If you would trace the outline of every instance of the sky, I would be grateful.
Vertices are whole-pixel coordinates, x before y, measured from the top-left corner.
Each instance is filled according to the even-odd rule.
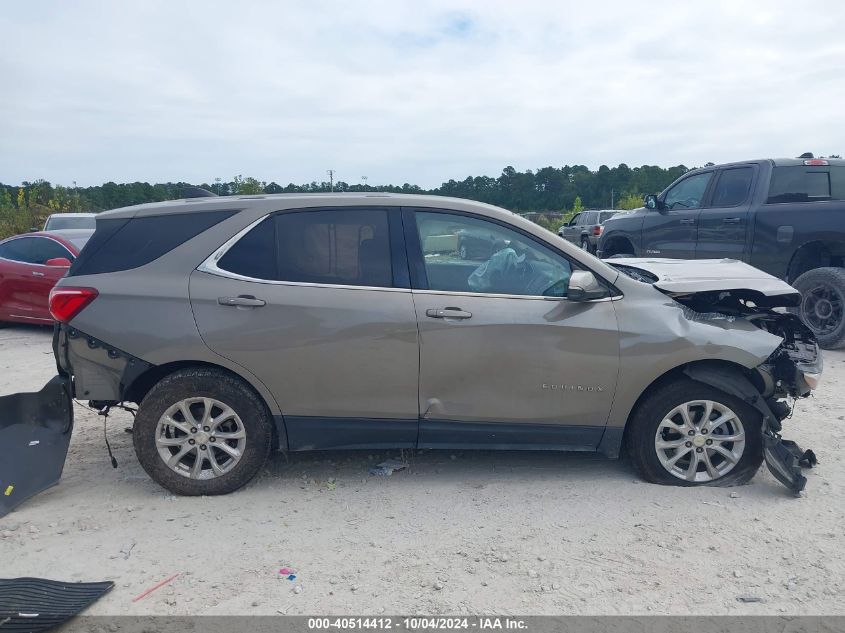
[[[695,2],[410,1],[184,1],[104,2],[31,0],[4,4],[0,19],[0,182],[11,184],[43,178],[56,184],[88,186],[108,182],[211,182],[239,174],[281,184],[328,180],[327,169],[347,183],[436,185],[477,175],[497,176],[509,164],[520,170],[569,164],[691,166],[764,157],[845,154],[845,3],[840,0]]]

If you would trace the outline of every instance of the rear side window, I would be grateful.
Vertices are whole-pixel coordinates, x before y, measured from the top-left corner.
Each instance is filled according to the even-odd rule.
[[[600,213],[599,223],[603,223],[608,219],[617,213],[613,211],[611,212],[604,212]]]
[[[753,167],[741,167],[743,168],[729,169],[722,171],[715,187],[711,204],[712,207],[731,207],[740,205],[747,199],[751,186],[753,171]]]
[[[69,270],[68,276],[73,276],[106,273],[132,269],[148,264],[211,227],[235,214],[238,210],[220,210],[207,212],[187,213],[177,213],[159,216],[144,216],[132,218],[100,219],[97,223],[97,229]]]
[[[257,279],[307,283],[386,287],[393,286],[387,211],[374,209],[342,209],[286,212],[265,219],[242,238],[220,259],[217,265],[222,270]]]
[[[837,166],[822,168],[801,165],[776,167],[773,170],[767,203],[803,202],[834,199],[845,199],[845,167]]]
[[[285,281],[387,287],[392,286],[392,273],[387,211],[375,209],[344,209],[340,210],[310,211],[278,214],[276,227],[279,268],[279,279]]]

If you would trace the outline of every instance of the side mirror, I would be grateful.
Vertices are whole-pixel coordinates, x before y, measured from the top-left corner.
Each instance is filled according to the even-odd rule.
[[[658,198],[657,194],[649,194],[644,197],[644,205],[647,209],[654,210],[659,210],[662,206]]]
[[[53,267],[70,268],[71,264],[70,260],[61,256],[60,258],[53,258],[46,261],[45,265],[49,267]]]
[[[583,270],[575,270],[571,274],[568,284],[567,293],[567,298],[573,301],[589,301],[603,298],[608,296],[608,292],[606,288],[599,283],[595,276],[591,271]]]

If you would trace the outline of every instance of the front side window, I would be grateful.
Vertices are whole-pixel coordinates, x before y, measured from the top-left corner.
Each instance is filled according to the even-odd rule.
[[[416,212],[416,221],[429,289],[433,290],[474,293],[564,297],[572,268],[568,260],[557,253],[520,233],[496,223],[469,216],[434,212]]]
[[[75,257],[70,253],[66,247],[53,240],[45,238],[35,238],[34,258],[37,259],[35,263],[44,264],[51,259],[64,258],[72,262]]]
[[[387,212],[381,209],[346,209],[285,212],[265,219],[239,240],[216,264],[221,269],[255,279],[308,283],[385,287],[393,286]]]
[[[8,241],[0,245],[0,257],[7,260],[25,263],[30,263],[31,253],[31,249],[27,246],[35,238],[23,238]]]
[[[712,176],[712,171],[691,176],[683,180],[677,184],[668,191],[664,201],[666,208],[671,209],[695,209],[700,208],[709,183]]]
[[[711,206],[716,207],[731,207],[740,205],[747,199],[751,186],[753,171],[753,167],[743,167],[734,169],[724,170],[720,175],[714,191]]]

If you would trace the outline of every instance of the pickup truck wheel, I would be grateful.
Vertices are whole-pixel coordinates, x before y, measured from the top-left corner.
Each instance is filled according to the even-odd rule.
[[[225,372],[204,368],[179,370],[164,378],[151,389],[140,405],[133,429],[133,438],[137,456],[145,471],[159,484],[174,493],[184,495],[213,495],[229,493],[243,486],[255,476],[267,459],[272,441],[271,420],[266,408],[255,393],[237,378]]]
[[[755,409],[738,399],[703,383],[684,378],[661,386],[646,397],[635,412],[626,433],[626,449],[635,467],[643,478],[650,482],[665,485],[693,486],[700,485],[736,485],[748,482],[758,470],[763,460],[761,425],[761,417]]]
[[[845,269],[833,267],[824,267],[811,270],[798,277],[792,285],[802,294],[802,302],[798,312],[803,322],[813,331],[821,347],[827,349],[835,349],[845,346]]]

